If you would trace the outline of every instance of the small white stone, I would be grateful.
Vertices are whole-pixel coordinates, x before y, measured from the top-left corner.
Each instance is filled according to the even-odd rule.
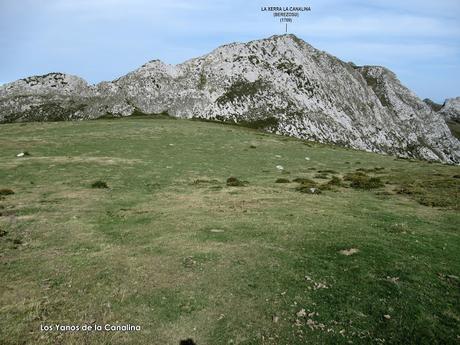
[[[302,309],[298,312],[296,313],[297,317],[305,317],[307,314],[305,310],[306,309]]]

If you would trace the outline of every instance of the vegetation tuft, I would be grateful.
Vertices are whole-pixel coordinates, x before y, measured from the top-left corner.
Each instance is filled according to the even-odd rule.
[[[277,128],[279,124],[279,120],[274,117],[270,116],[268,117],[259,119],[249,120],[245,120],[238,122],[238,125],[245,127],[256,129],[264,129]]]
[[[339,186],[337,187],[343,186],[343,182],[341,178],[336,176],[333,176],[329,182],[328,183],[329,185],[334,186]]]
[[[290,183],[290,180],[285,178],[279,178],[274,182],[277,183]]]
[[[109,188],[106,182],[101,180],[100,180],[93,182],[91,185],[92,188],[101,189],[105,189]]]
[[[2,189],[0,189],[0,195],[3,196],[15,194],[13,190],[12,189],[4,188]]]
[[[247,183],[246,181],[242,181],[235,177],[229,177],[226,182],[227,187],[228,186],[235,187],[245,186]]]
[[[301,185],[297,187],[296,190],[302,193],[309,194],[321,194],[322,192],[322,190],[320,188],[316,187],[312,187],[304,185]]]
[[[302,186],[307,187],[317,187],[318,184],[313,180],[308,178],[297,178],[292,181],[295,182],[300,183]]]
[[[267,83],[261,80],[257,80],[253,82],[250,82],[241,80],[234,83],[229,87],[225,93],[215,101],[219,104],[224,104],[245,97],[249,97],[254,96],[261,91],[265,90],[267,87]]]
[[[415,179],[409,179],[406,177],[403,181],[399,181],[399,185],[395,190],[396,194],[405,195],[414,199],[421,204],[425,206],[436,207],[452,207],[456,209],[460,209],[460,185],[459,181],[448,176],[442,176],[431,175],[433,176],[429,179],[422,181]]]
[[[318,174],[317,173],[314,177],[314,178],[319,179],[327,179],[329,178],[328,174],[322,173]]]
[[[326,170],[319,170],[318,173],[327,174],[336,174],[338,173],[334,170],[328,169]]]
[[[384,184],[381,179],[380,177],[371,177],[362,172],[358,171],[359,172],[349,173],[344,176],[344,180],[349,181],[350,181],[350,187],[358,189],[362,189],[367,190],[371,189],[380,188],[384,186]]]

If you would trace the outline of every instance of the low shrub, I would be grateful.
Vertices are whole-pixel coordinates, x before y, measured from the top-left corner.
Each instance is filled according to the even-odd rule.
[[[326,174],[337,174],[337,172],[333,170],[320,170],[317,172],[321,173]]]
[[[322,191],[332,191],[334,189],[333,186],[332,186],[327,183],[324,183],[320,185],[319,188]]]
[[[235,187],[240,186],[244,186],[247,182],[239,180],[238,178],[234,177],[229,177],[226,182],[226,185],[229,186]]]
[[[376,173],[381,172],[386,168],[383,167],[377,167],[373,168],[360,168],[356,169],[356,171],[367,172],[372,172]]]
[[[5,188],[1,189],[0,190],[0,195],[10,195],[15,194],[13,190]]]
[[[295,182],[299,183],[303,186],[300,187],[312,188],[317,187],[317,183],[314,181],[308,178],[297,178],[292,181]]]
[[[384,186],[384,184],[379,177],[370,177],[364,173],[359,171],[358,172],[350,173],[346,175],[345,175],[344,179],[348,181],[350,181],[350,187],[358,189],[366,189],[364,190],[379,188]]]
[[[323,174],[316,174],[314,177],[314,178],[319,179],[327,179],[329,178],[327,174],[321,173]]]
[[[401,194],[408,195],[418,194],[414,187],[410,186],[404,186],[397,189],[395,189],[395,191],[397,194]]]
[[[279,178],[274,182],[277,183],[290,183],[290,180],[288,179],[283,178]]]
[[[368,177],[364,172],[358,171],[356,172],[348,173],[344,176],[344,180],[347,181],[352,181],[359,178],[364,177]]]
[[[91,187],[94,188],[105,189],[109,188],[106,182],[99,180],[92,183]]]
[[[311,194],[320,194],[322,193],[321,189],[317,187],[313,187],[302,185],[298,187],[297,186],[296,190],[302,193]]]
[[[214,179],[210,180],[206,179],[196,179],[190,184],[194,185],[209,184],[218,184],[219,182],[218,180]]]
[[[336,176],[333,176],[329,182],[326,184],[333,186],[342,186],[343,184],[343,182],[341,178]]]
[[[418,196],[417,201],[422,205],[432,207],[446,207],[451,206],[449,199],[442,197],[434,195],[423,195],[419,197]]]

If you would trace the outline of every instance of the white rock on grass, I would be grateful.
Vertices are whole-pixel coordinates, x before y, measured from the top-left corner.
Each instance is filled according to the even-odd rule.
[[[305,310],[306,309],[301,309],[300,311],[296,313],[297,317],[305,317],[307,314]]]
[[[359,249],[355,248],[352,248],[348,249],[340,250],[339,253],[346,256],[350,256],[355,254],[359,252]]]

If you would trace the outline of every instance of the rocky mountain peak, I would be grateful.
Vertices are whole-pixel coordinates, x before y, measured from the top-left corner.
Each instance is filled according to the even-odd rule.
[[[454,120],[460,122],[460,97],[455,97],[457,98],[453,98],[447,99],[442,107],[439,112],[445,119],[450,120]]]
[[[18,92],[34,94],[49,93],[60,93],[64,92],[70,94],[76,90],[85,91],[88,87],[87,81],[79,77],[67,74],[59,73],[48,73],[48,74],[37,76],[33,76],[21,79],[15,82],[6,84],[0,87],[0,94],[13,93]]]
[[[78,77],[55,73],[44,76],[27,78],[0,87],[0,122],[52,119],[56,119],[91,118],[102,116],[126,116],[136,112],[154,114],[166,112],[173,116],[185,118],[202,118],[243,124],[273,132],[305,139],[334,143],[362,150],[442,161],[451,163],[460,161],[460,143],[452,136],[441,115],[435,112],[412,92],[402,85],[394,73],[381,66],[359,66],[344,62],[325,52],[316,49],[294,35],[288,34],[242,43],[232,43],[219,47],[206,55],[192,59],[178,65],[170,65],[155,59],[124,76],[113,81],[91,86]]]

